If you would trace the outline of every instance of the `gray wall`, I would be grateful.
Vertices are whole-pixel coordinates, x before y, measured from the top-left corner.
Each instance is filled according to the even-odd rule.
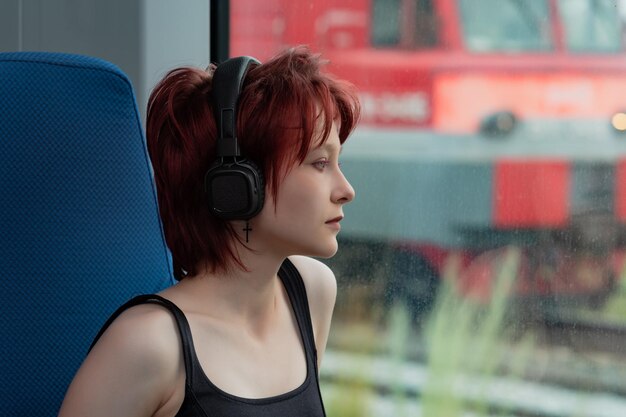
[[[98,57],[118,65],[130,78],[134,86],[140,110],[144,118],[146,102],[151,89],[161,76],[171,68],[182,65],[193,65],[205,68],[209,61],[209,0],[0,0],[0,51],[47,51],[76,53]]]

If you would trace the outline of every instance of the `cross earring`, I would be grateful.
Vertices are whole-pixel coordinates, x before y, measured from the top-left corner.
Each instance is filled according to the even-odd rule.
[[[242,230],[246,232],[246,243],[250,242],[249,241],[249,232],[252,231],[252,227],[251,229],[247,220],[246,223],[246,227],[242,229]]]

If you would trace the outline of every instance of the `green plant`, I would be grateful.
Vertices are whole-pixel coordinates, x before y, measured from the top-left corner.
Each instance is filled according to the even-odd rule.
[[[335,385],[332,389],[327,387],[323,391],[327,413],[329,417],[370,417],[371,415],[369,408],[369,400],[373,395],[371,388],[365,383],[357,381],[344,382]]]
[[[487,391],[490,379],[501,367],[505,353],[509,352],[508,343],[509,335],[506,331],[506,321],[508,317],[511,290],[516,278],[520,259],[519,249],[507,248],[491,263],[495,278],[492,284],[490,300],[486,305],[458,293],[456,283],[458,282],[460,271],[458,260],[454,258],[450,259],[445,271],[442,285],[434,308],[426,327],[428,382],[421,398],[423,414],[432,417],[453,417],[460,416],[469,408],[479,415],[487,415],[490,405]],[[479,394],[469,399],[459,394],[459,383],[464,376],[481,376],[475,380],[479,386],[473,387]],[[522,349],[523,356],[518,357],[523,361],[514,360],[516,372],[522,372],[530,347],[526,341],[526,348]]]
[[[460,268],[456,258],[450,258],[444,274],[442,287],[438,293],[434,308],[427,320],[422,338],[415,336],[408,310],[402,303],[396,303],[389,309],[385,333],[385,351],[389,366],[388,373],[393,376],[386,387],[393,404],[393,415],[397,417],[408,417],[417,402],[421,405],[421,415],[431,417],[459,417],[471,410],[474,415],[486,415],[493,411],[488,391],[493,377],[500,373],[506,373],[509,378],[521,375],[525,372],[534,348],[534,338],[526,337],[514,343],[507,330],[511,290],[516,278],[520,260],[520,252],[514,248],[507,248],[493,258],[494,279],[489,302],[485,304],[458,293],[456,284],[460,278]],[[339,380],[326,390],[325,397],[329,417],[372,416],[370,405],[377,394],[374,390],[375,378],[372,368],[365,366],[347,380]],[[416,352],[412,344],[426,342],[425,366],[428,378],[417,397],[408,394],[402,370],[408,361],[409,351]],[[349,339],[358,340],[356,351],[368,355],[379,352],[381,336],[371,332],[368,338],[357,337],[353,334]],[[479,386],[472,386],[473,395],[469,396],[462,392],[461,382],[473,377]],[[506,407],[501,405],[497,411],[506,416]]]

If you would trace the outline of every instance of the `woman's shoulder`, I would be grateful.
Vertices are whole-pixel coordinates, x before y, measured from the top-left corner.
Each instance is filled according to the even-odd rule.
[[[324,263],[316,259],[304,256],[290,256],[289,259],[294,265],[300,274],[304,282],[307,294],[310,303],[315,302],[331,303],[334,305],[337,289],[337,284],[335,276],[332,270]]]
[[[180,344],[180,338],[177,324],[172,314],[166,309],[160,306],[152,304],[141,304],[132,307],[121,313],[111,324],[94,347],[94,350],[104,346],[115,351],[120,355],[126,355],[132,360],[136,360],[136,365],[151,367],[156,371],[170,363],[172,358],[179,356]]]
[[[184,375],[175,321],[167,311],[160,307],[152,305],[139,305],[126,310],[112,322],[94,346],[81,366],[67,392],[60,415],[65,416],[84,415],[90,409],[93,416],[118,415],[151,415],[161,409],[175,409],[178,403],[182,401],[182,392],[179,387],[184,386]]]
[[[334,306],[337,292],[337,284],[335,276],[331,269],[323,263],[315,259],[303,256],[290,256],[289,259],[298,270],[304,282],[307,293],[317,352],[318,362],[318,367],[321,362],[327,343]]]

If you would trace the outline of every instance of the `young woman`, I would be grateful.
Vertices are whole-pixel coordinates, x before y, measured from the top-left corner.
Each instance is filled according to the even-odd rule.
[[[59,416],[158,416],[324,416],[318,381],[318,371],[327,340],[336,292],[335,276],[324,264],[309,257],[332,257],[336,251],[343,205],[350,202],[356,194],[340,170],[338,161],[341,147],[359,118],[359,104],[350,86],[321,71],[321,59],[302,46],[285,51],[264,64],[252,64],[244,77],[236,108],[236,132],[242,156],[254,162],[265,179],[265,197],[261,210],[249,219],[224,219],[209,208],[204,177],[217,158],[217,130],[212,92],[220,87],[213,79],[214,66],[205,71],[192,68],[173,69],[156,87],[149,99],[147,119],[147,142],[154,171],[162,220],[178,283],[157,295],[144,296],[122,307],[111,319],[71,383]]]

